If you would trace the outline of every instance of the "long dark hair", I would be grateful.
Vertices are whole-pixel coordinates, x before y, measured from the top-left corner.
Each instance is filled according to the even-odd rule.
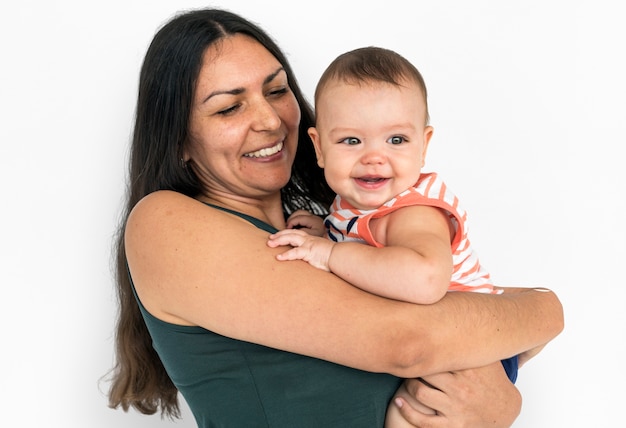
[[[180,159],[188,137],[188,124],[194,92],[204,53],[207,48],[227,36],[242,33],[256,39],[280,62],[287,74],[290,86],[301,108],[301,121],[299,131],[299,142],[290,182],[281,190],[285,215],[298,209],[307,209],[317,214],[325,214],[333,195],[315,161],[315,154],[306,130],[314,124],[313,110],[303,95],[286,57],[268,34],[256,25],[236,14],[220,9],[204,9],[183,12],[174,17],[157,32],[148,49],[141,70],[133,138],[131,146],[125,207],[122,212],[114,249],[118,303],[119,303],[115,339],[116,362],[111,371],[111,384],[109,392],[109,406],[113,408],[122,407],[125,411],[132,407],[144,414],[154,414],[160,409],[164,416],[180,417],[176,389],[151,344],[151,340],[132,290],[126,264],[126,255],[123,241],[126,221],[131,210],[140,199],[152,192],[167,189],[193,197],[201,192],[201,184],[191,168],[181,168]]]

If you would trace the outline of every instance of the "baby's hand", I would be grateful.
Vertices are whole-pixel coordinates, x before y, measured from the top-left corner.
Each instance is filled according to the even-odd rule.
[[[323,236],[325,232],[325,228],[323,223],[323,219],[305,210],[297,210],[288,217],[287,222],[287,229],[300,229],[305,231],[311,235],[318,236]]]
[[[335,243],[327,239],[310,235],[305,231],[298,229],[285,229],[274,234],[270,235],[267,245],[273,248],[289,245],[295,247],[275,256],[282,261],[293,260],[303,260],[315,267],[329,272],[329,260],[332,249]]]

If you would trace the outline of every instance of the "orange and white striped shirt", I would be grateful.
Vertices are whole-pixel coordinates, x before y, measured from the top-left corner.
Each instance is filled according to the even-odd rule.
[[[369,225],[371,219],[379,218],[405,206],[424,205],[438,207],[447,213],[455,233],[451,243],[453,262],[453,270],[449,291],[466,291],[499,294],[494,288],[488,272],[481,266],[477,254],[472,248],[468,238],[467,213],[460,207],[458,198],[452,193],[436,173],[423,173],[414,187],[409,188],[377,209],[373,210],[358,210],[340,197],[336,197],[331,207],[331,212],[325,220],[328,236],[332,240],[337,242],[348,241],[360,241],[376,247],[383,247],[372,235]]]

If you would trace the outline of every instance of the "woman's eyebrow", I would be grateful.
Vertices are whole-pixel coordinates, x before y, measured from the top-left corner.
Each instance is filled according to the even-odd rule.
[[[281,65],[275,72],[271,74],[264,80],[264,84],[270,83],[271,81],[275,79],[277,75],[283,71],[284,71],[284,69]]]
[[[202,102],[203,105],[206,102],[211,98],[218,95],[228,94],[229,95],[237,95],[243,93],[245,90],[242,88],[234,88],[236,89],[226,90],[220,90],[211,92]]]
[[[238,95],[244,92],[246,88],[235,88],[228,90],[219,90],[211,92],[202,102],[202,104],[206,102],[211,98],[215,96],[224,94],[231,95]],[[275,79],[277,75],[284,71],[284,69],[281,65],[277,70],[266,77],[263,82],[264,85],[269,83]]]

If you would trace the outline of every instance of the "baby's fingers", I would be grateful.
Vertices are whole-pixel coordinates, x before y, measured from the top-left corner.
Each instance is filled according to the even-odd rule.
[[[272,247],[285,246],[290,245],[296,247],[302,245],[308,235],[304,232],[296,230],[286,229],[278,232],[269,236],[268,242],[268,246]]]
[[[288,250],[276,256],[276,259],[281,261],[302,260],[306,254],[306,252],[304,252],[300,251],[300,247],[296,247]]]

